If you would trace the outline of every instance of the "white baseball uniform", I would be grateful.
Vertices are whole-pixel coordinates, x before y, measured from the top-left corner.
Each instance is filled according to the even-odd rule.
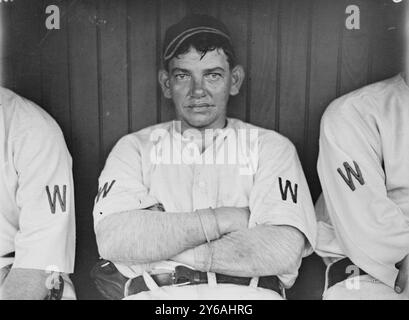
[[[321,122],[320,149],[318,164],[318,171],[323,190],[325,204],[321,197],[316,206],[318,224],[317,253],[331,261],[347,256],[358,266],[369,274],[373,282],[379,281],[390,287],[388,292],[393,295],[393,289],[398,272],[395,264],[403,259],[409,252],[409,88],[400,74],[399,75],[390,79],[370,85],[346,95],[336,100],[328,107]]]
[[[236,119],[228,119],[227,126],[215,133],[215,140],[209,139],[204,152],[194,152],[196,144],[201,144],[201,137],[188,130],[180,134],[180,122],[173,121],[152,126],[122,138],[113,149],[99,178],[99,189],[94,209],[94,225],[108,215],[124,211],[146,208],[161,202],[167,212],[192,212],[198,209],[213,207],[249,207],[251,214],[249,224],[250,228],[258,224],[285,225],[294,226],[304,234],[308,240],[304,254],[308,255],[315,244],[316,224],[314,210],[307,183],[295,149],[289,140],[275,132],[248,124]],[[128,277],[134,277],[141,274],[143,270],[136,265],[130,269],[117,264],[118,269]],[[297,277],[297,273],[278,276],[285,287],[290,287]],[[166,261],[150,265],[150,272],[174,266],[175,262]],[[189,295],[188,290],[181,287],[177,289],[169,289],[172,293],[164,296],[175,299],[179,296],[175,291]],[[190,295],[190,297],[205,297],[208,293]],[[166,289],[162,289],[160,294],[154,297],[159,299]],[[153,293],[140,293],[146,298]],[[214,291],[210,296],[218,297]],[[239,138],[247,135],[246,139]]]
[[[75,240],[75,225],[72,168],[72,160],[66,146],[62,132],[55,121],[43,110],[33,103],[4,88],[0,88],[0,247],[0,268],[4,271],[11,265],[16,268],[44,270],[50,272],[72,273],[74,268]],[[12,252],[16,257],[10,257]],[[72,291],[69,296],[74,296]]]

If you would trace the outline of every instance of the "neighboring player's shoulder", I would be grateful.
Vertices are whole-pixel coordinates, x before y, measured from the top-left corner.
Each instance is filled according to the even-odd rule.
[[[396,90],[398,90],[401,80],[401,76],[399,75],[394,77],[381,81],[367,85],[342,96],[332,101],[325,111],[322,118],[322,123],[336,123],[340,121],[354,120],[355,116],[359,116],[365,119],[365,115],[378,112],[379,104],[387,97],[395,94]]]
[[[10,90],[0,87],[0,94],[1,112],[9,124],[10,130],[14,130],[18,133],[38,131],[47,134],[56,134],[62,132],[54,119],[43,109],[33,102],[17,94]]]

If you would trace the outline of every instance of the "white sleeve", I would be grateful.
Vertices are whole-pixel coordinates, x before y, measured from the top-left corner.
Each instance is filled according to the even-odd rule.
[[[285,138],[281,138],[279,141],[275,140],[261,142],[258,170],[255,177],[255,182],[250,197],[250,226],[258,224],[283,225],[287,225],[295,227],[303,233],[309,242],[305,247],[304,255],[309,254],[315,246],[316,238],[316,222],[314,209],[308,186],[295,148],[291,142]]]
[[[75,216],[72,168],[72,160],[66,145],[61,131],[56,123],[47,115],[43,114],[26,120],[23,134],[18,132],[13,142],[14,163],[18,176],[18,187],[16,191],[16,203],[20,209],[19,230],[15,237],[15,260],[12,268],[25,268],[72,273],[74,269],[75,251]]]
[[[157,200],[149,194],[149,190],[144,183],[142,171],[142,161],[138,143],[130,136],[125,136],[116,144],[108,157],[104,168],[99,178],[99,186],[97,195],[95,199],[93,214],[94,218],[94,227],[104,218],[112,214],[139,209],[144,209],[156,204]]]
[[[325,113],[321,123],[320,148],[318,163],[318,171],[330,218],[336,232],[336,236],[343,251],[354,263],[377,279],[393,288],[398,271],[394,266],[409,252],[409,225],[401,210],[392,200],[388,198],[385,183],[386,178],[382,165],[382,149],[380,142],[379,133],[366,123],[360,114],[353,108],[348,109],[338,103],[334,103]]]

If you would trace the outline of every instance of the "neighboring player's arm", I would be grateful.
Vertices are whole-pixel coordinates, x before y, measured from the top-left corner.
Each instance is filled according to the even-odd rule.
[[[11,269],[5,280],[4,284],[2,288],[2,295],[0,299],[7,300],[41,300],[45,299],[49,291],[46,286],[47,278],[48,274],[44,270],[26,269],[21,269],[17,268]]]
[[[345,254],[356,264],[374,277],[393,287],[398,273],[395,264],[402,260],[409,252],[409,221],[395,202],[389,199],[385,184],[386,178],[383,166],[383,161],[388,161],[382,153],[380,134],[374,125],[370,126],[355,109],[340,109],[342,105],[332,105],[325,114],[321,123],[320,146],[320,151],[318,163],[318,171],[330,217],[335,229],[338,241]]]
[[[15,135],[13,155],[14,163],[18,176],[18,187],[16,191],[16,199],[17,205],[20,209],[19,230],[14,239],[15,249],[15,259],[11,269],[5,281],[4,288],[6,298],[15,299],[43,299],[47,296],[46,283],[47,274],[52,271],[64,273],[72,273],[74,266],[75,242],[75,226],[72,173],[71,168],[71,158],[65,144],[64,138],[56,123],[45,115],[32,114],[33,116],[19,125],[20,131]]]

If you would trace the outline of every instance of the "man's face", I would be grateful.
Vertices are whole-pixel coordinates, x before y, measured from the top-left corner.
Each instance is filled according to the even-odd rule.
[[[172,99],[176,109],[177,120],[182,121],[182,128],[195,128],[199,129],[216,128],[221,128],[225,125],[226,113],[226,109],[230,94],[234,95],[238,93],[242,80],[238,81],[235,75],[238,71],[232,70],[231,72],[227,58],[223,50],[219,49],[207,52],[204,56],[192,47],[187,53],[174,58],[169,62],[169,72],[162,71],[162,76],[160,73],[160,80],[165,97]]]

